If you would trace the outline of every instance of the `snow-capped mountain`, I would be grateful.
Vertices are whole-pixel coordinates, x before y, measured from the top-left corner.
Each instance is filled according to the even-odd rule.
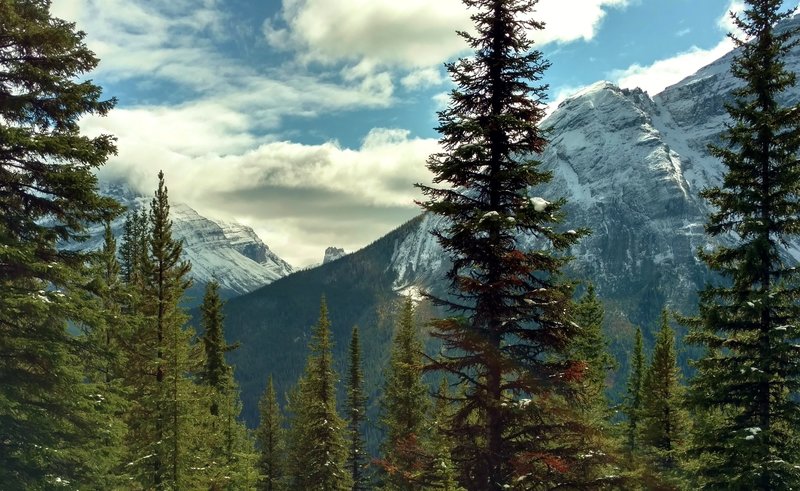
[[[252,229],[239,223],[212,219],[203,216],[184,203],[170,202],[170,215],[173,222],[173,236],[183,240],[184,258],[192,262],[191,274],[196,284],[204,284],[214,278],[219,282],[226,296],[244,294],[293,273],[293,267],[270,250]],[[101,183],[101,193],[114,197],[129,209],[136,210],[148,205],[152,199],[138,195],[123,183]],[[102,228],[98,226],[90,231],[92,238],[80,247],[91,249],[100,248],[103,240]],[[121,237],[124,220],[124,216],[113,221],[112,228],[116,237]]]
[[[710,210],[698,193],[704,188],[720,184],[724,169],[721,162],[708,154],[708,143],[718,143],[727,118],[724,105],[740,82],[730,74],[731,53],[651,98],[644,91],[622,89],[609,82],[600,82],[585,88],[563,102],[542,124],[550,130],[550,142],[540,159],[544,168],[553,171],[553,181],[533,192],[551,202],[563,196],[567,199],[565,228],[589,227],[594,233],[574,247],[573,276],[593,281],[603,297],[616,301],[630,320],[642,324],[651,324],[664,302],[680,309],[692,305],[698,288],[708,279],[708,271],[696,258],[696,249],[708,245],[703,226]],[[396,289],[401,292],[414,284],[429,284],[431,278],[440,278],[444,266],[441,250],[428,232],[439,225],[438,218],[426,217],[417,229],[397,245],[391,266],[397,274]],[[796,47],[786,61],[789,69],[800,72],[800,50]],[[796,88],[787,97],[787,103],[796,103],[800,98],[800,89]],[[786,21],[782,28],[800,25],[800,17]],[[800,261],[799,246],[789,252]],[[534,238],[521,238],[532,243]]]

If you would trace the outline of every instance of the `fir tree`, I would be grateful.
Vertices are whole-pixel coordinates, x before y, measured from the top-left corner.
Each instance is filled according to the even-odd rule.
[[[205,353],[204,365],[201,375],[202,381],[214,391],[219,397],[226,398],[233,382],[232,371],[225,361],[225,353],[235,349],[237,345],[227,345],[224,336],[224,328],[223,303],[219,295],[219,284],[215,279],[207,283],[203,302],[200,308],[203,331],[202,341]],[[210,413],[215,416],[219,414],[219,405],[216,398],[210,403]]]
[[[587,231],[556,231],[563,201],[528,194],[551,178],[531,156],[542,154],[546,141],[539,125],[544,115],[545,86],[538,85],[548,64],[526,35],[529,31],[543,29],[543,24],[530,19],[536,0],[463,0],[472,10],[476,34],[460,33],[476,53],[447,66],[456,85],[448,108],[438,114],[443,152],[431,156],[427,164],[441,188],[419,186],[429,199],[422,207],[444,218],[445,227],[434,232],[453,264],[448,274],[452,296],[433,300],[457,314],[452,317],[433,321],[433,335],[444,342],[443,354],[431,367],[456,375],[466,387],[465,400],[453,420],[459,456],[464,462],[468,489],[495,491],[513,483],[562,482],[558,475],[578,459],[581,450],[565,443],[564,431],[573,435],[579,428],[569,410],[560,411],[560,424],[549,418],[557,416],[547,407],[554,394],[569,398],[574,381],[582,376],[582,367],[566,355],[577,328],[569,322],[573,287],[559,280],[560,271],[567,263],[566,250]],[[524,249],[518,238],[522,233],[538,237],[541,250]],[[532,404],[518,404],[519,398],[531,398]]]
[[[419,490],[424,485],[427,468],[424,444],[424,433],[429,403],[428,389],[422,380],[423,364],[423,346],[416,333],[413,302],[410,298],[405,298],[402,303],[396,326],[388,368],[386,369],[382,405],[382,422],[386,428],[386,437],[382,447],[382,455],[381,466],[384,471],[384,488],[394,490]]]
[[[684,408],[684,390],[680,382],[680,371],[677,365],[677,356],[675,348],[675,334],[669,325],[668,315],[665,309],[661,315],[661,326],[656,339],[651,363],[646,372],[642,385],[642,396],[640,414],[640,439],[643,450],[664,476],[666,481],[678,481],[681,477],[681,465],[682,455],[686,447],[689,427],[688,415]]]
[[[260,422],[256,434],[256,440],[259,451],[259,458],[258,462],[259,476],[258,489],[262,491],[281,491],[285,489],[285,457],[284,453],[286,449],[283,426],[283,419],[274,389],[273,379],[270,375],[267,387],[259,403]]]
[[[290,455],[291,489],[318,489],[322,491],[342,491],[352,489],[352,484],[346,463],[347,457],[347,448],[345,440],[345,424],[336,411],[336,394],[335,387],[337,376],[333,368],[331,335],[326,302],[324,297],[321,304],[319,321],[315,327],[309,346],[310,351],[305,372],[299,383],[296,398],[291,401],[293,408]]]
[[[84,33],[75,30],[74,24],[50,17],[48,1],[0,1],[0,6],[0,36],[3,40],[0,55],[0,185],[0,482],[5,489],[39,489],[56,487],[54,480],[69,481],[73,487],[92,488],[103,485],[95,480],[99,471],[89,457],[101,426],[92,408],[97,400],[83,382],[84,360],[102,356],[86,338],[69,334],[66,323],[85,324],[94,322],[99,302],[86,291],[90,280],[87,254],[56,247],[58,242],[81,241],[88,225],[103,222],[117,212],[118,204],[97,194],[95,172],[115,151],[114,138],[106,134],[91,138],[81,134],[78,121],[86,115],[104,116],[115,104],[114,100],[102,100],[101,88],[84,78],[99,62],[84,43]]]
[[[361,362],[361,351],[358,326],[354,326],[352,333],[349,354],[350,355],[347,390],[347,407],[348,415],[347,422],[348,444],[348,452],[347,465],[352,476],[352,491],[366,491],[369,486],[369,479],[367,473],[367,458],[363,433],[366,420],[366,397],[363,391],[363,383],[364,377]]]
[[[235,349],[238,345],[227,345],[225,341],[224,328],[223,303],[219,295],[219,285],[215,279],[207,284],[203,302],[200,308],[203,332],[202,341],[205,356],[199,378],[200,384],[206,389],[208,414],[203,419],[206,428],[205,439],[208,444],[205,471],[212,489],[240,489],[250,487],[254,484],[256,455],[246,429],[238,419],[241,409],[238,386],[233,376],[233,370],[225,360],[225,353]]]
[[[745,38],[732,37],[739,49],[730,70],[744,84],[734,91],[734,101],[726,107],[731,119],[723,136],[724,146],[711,146],[711,153],[721,159],[726,169],[721,187],[706,188],[702,194],[716,211],[710,215],[705,231],[718,242],[711,251],[700,251],[701,259],[723,279],[700,292],[699,317],[689,320],[690,341],[705,348],[707,356],[696,363],[697,374],[691,383],[691,398],[696,411],[720,414],[717,426],[696,441],[701,464],[698,475],[703,486],[712,489],[788,489],[800,487],[800,470],[796,466],[800,453],[797,429],[800,424],[800,402],[796,396],[800,385],[800,366],[796,361],[800,353],[796,340],[800,337],[800,289],[797,269],[786,265],[783,258],[790,257],[788,246],[800,231],[800,159],[800,111],[797,105],[785,106],[779,103],[786,90],[795,85],[797,76],[786,69],[785,60],[798,32],[777,31],[775,25],[795,12],[781,12],[781,0],[746,0],[743,13],[731,16]]]
[[[632,461],[639,451],[639,424],[643,393],[643,385],[645,370],[645,363],[643,349],[643,340],[641,328],[637,328],[633,353],[630,359],[630,373],[627,385],[627,392],[623,407],[623,411],[627,417],[626,440],[629,459]]]
[[[120,264],[120,272],[123,281],[128,284],[138,284],[141,282],[143,273],[142,269],[148,250],[147,243],[149,235],[149,222],[146,208],[143,207],[140,211],[129,210],[125,218],[121,243],[119,248]]]
[[[159,489],[184,488],[196,485],[205,476],[197,472],[189,472],[189,467],[202,468],[205,464],[205,454],[198,436],[199,423],[207,411],[204,398],[188,375],[197,371],[197,363],[191,351],[192,331],[183,327],[189,318],[179,305],[184,293],[191,284],[188,274],[192,265],[181,259],[182,243],[172,238],[172,222],[169,215],[170,207],[163,172],[159,172],[159,185],[150,206],[148,250],[142,265],[143,280],[140,294],[143,318],[133,335],[136,349],[129,364],[129,382],[131,389],[132,407],[128,420],[130,429],[128,443],[132,471],[142,487]]]
[[[452,401],[448,388],[447,378],[442,378],[438,391],[435,398],[430,422],[429,441],[426,446],[431,459],[430,467],[430,474],[426,480],[430,484],[430,488],[445,491],[458,491],[462,490],[457,481],[458,477],[457,470],[452,457],[453,441],[448,432],[452,415]]]
[[[594,287],[590,283],[586,292],[576,303],[574,310],[574,320],[581,329],[571,343],[570,357],[585,364],[584,376],[576,382],[576,390],[579,395],[577,405],[581,419],[588,430],[579,435],[580,443],[584,456],[571,471],[576,483],[584,483],[587,487],[602,480],[607,476],[615,474],[612,464],[618,451],[619,443],[615,439],[611,425],[611,413],[609,401],[606,393],[608,376],[616,367],[616,361],[609,352],[608,343],[602,331],[605,312],[603,305],[597,296]]]

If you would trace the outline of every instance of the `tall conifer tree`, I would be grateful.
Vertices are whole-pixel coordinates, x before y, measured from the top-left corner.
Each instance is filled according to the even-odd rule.
[[[386,428],[386,438],[382,447],[382,466],[384,470],[384,488],[392,490],[417,490],[422,488],[426,477],[426,458],[424,450],[425,426],[429,404],[428,387],[422,382],[423,364],[423,346],[417,335],[414,317],[414,308],[412,298],[405,298],[402,302],[397,320],[388,368],[385,373],[385,379],[382,404],[382,421]]]
[[[732,16],[743,37],[732,36],[739,50],[732,64],[732,73],[744,84],[734,91],[734,101],[726,107],[731,118],[723,137],[725,146],[711,146],[711,153],[721,159],[726,169],[721,187],[706,189],[702,194],[716,211],[710,215],[705,231],[718,243],[711,251],[701,251],[701,259],[723,279],[701,291],[698,317],[690,321],[691,341],[705,348],[707,355],[697,363],[697,375],[691,382],[694,410],[721,414],[714,429],[695,439],[700,457],[700,480],[707,488],[746,489],[788,489],[800,487],[800,469],[796,465],[800,456],[800,402],[797,397],[800,386],[800,345],[800,271],[786,264],[789,242],[800,234],[800,107],[780,104],[781,96],[796,83],[796,75],[786,69],[785,61],[797,32],[778,31],[774,25],[794,12],[781,12],[782,0],[746,0],[743,12]]]
[[[367,473],[368,457],[366,453],[363,433],[366,422],[366,398],[363,387],[364,378],[361,357],[361,351],[358,325],[352,329],[352,335],[349,350],[349,360],[347,384],[347,414],[348,452],[347,464],[352,477],[352,491],[366,491],[369,486],[369,478]]]
[[[159,172],[159,183],[149,210],[149,231],[147,256],[143,258],[140,300],[143,317],[134,334],[136,350],[129,365],[132,402],[132,408],[129,417],[129,445],[131,467],[140,485],[146,488],[164,489],[193,487],[205,476],[200,472],[189,472],[190,467],[203,468],[205,454],[197,437],[198,422],[204,415],[203,406],[205,402],[198,397],[197,386],[187,377],[198,370],[196,358],[191,352],[192,330],[183,329],[188,317],[179,304],[191,281],[188,277],[191,265],[181,259],[182,243],[173,238],[168,195],[163,172]]]
[[[606,393],[608,376],[616,367],[616,361],[609,352],[608,342],[603,333],[605,310],[601,301],[597,296],[593,285],[589,284],[585,293],[576,303],[574,310],[574,319],[580,329],[570,346],[570,357],[585,364],[584,376],[576,382],[575,387],[579,396],[576,401],[579,415],[587,430],[579,436],[580,444],[584,450],[584,458],[579,460],[571,471],[577,483],[584,483],[588,488],[593,483],[599,483],[607,476],[615,474],[615,470],[612,465],[618,453],[620,445],[613,434],[611,423],[611,409]]]
[[[633,352],[630,357],[630,372],[627,387],[627,391],[623,407],[623,412],[627,418],[625,435],[627,450],[630,459],[632,462],[639,451],[639,425],[643,394],[642,390],[645,372],[645,362],[643,348],[643,338],[641,328],[637,328]]]
[[[76,337],[67,332],[67,321],[83,324],[93,321],[98,302],[85,300],[89,278],[87,254],[56,247],[59,241],[78,241],[85,236],[86,226],[110,218],[119,207],[113,200],[98,196],[94,173],[115,151],[114,138],[108,135],[90,137],[82,135],[77,121],[88,115],[104,116],[116,102],[102,99],[101,88],[84,77],[98,65],[98,60],[84,43],[84,33],[76,30],[74,24],[50,17],[50,1],[0,0],[0,81],[0,282],[0,483],[6,489],[39,489],[56,487],[54,480],[68,481],[75,487],[103,487],[91,476],[97,472],[89,455],[102,423],[93,420],[93,405],[97,402],[83,383],[83,361],[100,355],[84,337]]]
[[[427,164],[440,188],[420,186],[428,199],[422,207],[444,218],[444,228],[433,232],[453,263],[449,275],[452,297],[433,299],[458,315],[435,321],[433,335],[445,342],[442,356],[431,366],[459,377],[466,387],[465,400],[454,419],[459,454],[469,471],[467,488],[484,491],[497,491],[514,482],[545,482],[570,466],[578,449],[561,445],[564,430],[572,434],[578,428],[572,424],[555,424],[549,417],[555,415],[547,406],[551,395],[570,396],[573,381],[582,376],[581,366],[567,357],[568,348],[578,329],[570,323],[572,287],[559,280],[560,271],[567,263],[566,250],[585,234],[584,230],[558,232],[560,210],[565,201],[528,194],[551,178],[534,158],[543,152],[546,142],[539,125],[545,114],[542,76],[549,63],[532,46],[528,33],[544,26],[531,18],[536,0],[463,0],[472,9],[475,34],[460,33],[475,52],[474,57],[461,59],[447,66],[455,85],[448,108],[438,114],[443,152],[431,156]],[[536,236],[541,249],[529,250],[517,239],[522,235]],[[517,404],[520,397],[531,398],[532,404]]]
[[[326,301],[322,298],[319,320],[313,331],[312,339],[309,344],[310,351],[305,372],[299,383],[295,399],[291,401],[293,411],[290,450],[291,489],[318,489],[322,491],[343,491],[352,489],[351,475],[346,466],[347,450],[345,435],[345,423],[337,413],[336,390],[337,376],[333,367],[331,334]]]
[[[203,366],[200,370],[199,381],[204,390],[200,392],[207,399],[206,406],[208,413],[201,419],[205,424],[204,433],[207,451],[205,472],[209,477],[212,489],[240,489],[255,486],[256,473],[255,464],[257,457],[251,440],[243,423],[238,420],[241,409],[238,385],[234,379],[232,367],[228,365],[225,359],[225,353],[235,349],[238,345],[228,345],[225,340],[224,329],[223,303],[219,295],[219,283],[213,279],[206,286],[203,302],[200,307],[203,332],[202,343],[204,351]]]
[[[270,376],[266,389],[259,402],[260,422],[255,434],[259,452],[258,466],[259,476],[258,489],[262,491],[284,491],[285,487],[286,458],[285,453],[286,449],[285,432],[283,428],[283,419],[274,388],[272,375]]]
[[[666,482],[673,481],[677,484],[682,477],[682,468],[681,464],[688,441],[689,420],[684,405],[684,389],[681,383],[675,344],[675,333],[669,325],[668,313],[665,309],[661,315],[660,327],[654,348],[651,363],[646,372],[642,385],[642,398],[640,414],[640,437],[644,453],[648,455],[649,459],[664,476]]]

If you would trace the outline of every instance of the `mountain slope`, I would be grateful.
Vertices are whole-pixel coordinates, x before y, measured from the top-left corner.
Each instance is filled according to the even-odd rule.
[[[549,201],[566,198],[564,229],[587,227],[594,231],[570,252],[575,258],[567,272],[569,277],[592,281],[606,304],[613,351],[622,356],[619,374],[628,373],[624,354],[629,350],[634,324],[642,326],[650,342],[662,306],[689,313],[696,308],[696,293],[711,277],[705,265],[696,258],[696,250],[711,245],[703,230],[709,207],[698,195],[703,188],[721,183],[723,164],[708,154],[708,143],[718,143],[727,117],[723,106],[739,83],[729,72],[730,54],[652,98],[641,90],[625,90],[603,81],[586,88],[562,103],[543,123],[550,131],[550,143],[541,157],[542,167],[553,172],[553,181],[532,191]],[[322,267],[286,278],[229,303],[227,310],[229,334],[244,344],[231,360],[239,364],[246,413],[251,424],[255,421],[255,402],[269,373],[274,372],[283,391],[293,382],[301,371],[307,331],[314,322],[320,295],[326,292],[332,314],[340,370],[351,324],[359,322],[372,350],[364,356],[373,366],[366,371],[376,384],[389,341],[384,314],[397,293],[416,294],[420,288],[444,291],[447,260],[430,232],[441,225],[440,217],[422,216],[368,247]],[[787,61],[790,69],[800,72],[800,47],[796,46]],[[800,101],[800,88],[787,95],[786,103]],[[537,237],[520,237],[519,241],[535,247]],[[800,260],[800,248],[795,243],[790,260]],[[799,17],[788,21],[782,28],[798,25]]]
[[[292,273],[294,268],[269,249],[251,228],[238,223],[215,220],[202,216],[186,204],[172,202],[170,212],[173,223],[173,235],[184,242],[184,258],[192,262],[191,276],[196,283],[189,293],[189,304],[195,304],[202,299],[204,285],[214,277],[220,283],[223,296],[227,298],[237,295],[245,294],[262,286]],[[103,194],[114,197],[130,210],[138,210],[149,205],[151,199],[138,195],[123,183],[103,183],[100,190]],[[96,249],[102,247],[103,237],[102,227],[96,226],[89,230],[91,238],[79,246],[84,249]],[[112,229],[118,240],[122,233],[125,217],[121,216],[112,223]]]

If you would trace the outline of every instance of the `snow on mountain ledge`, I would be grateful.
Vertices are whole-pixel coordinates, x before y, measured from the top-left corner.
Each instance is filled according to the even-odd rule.
[[[216,220],[202,216],[186,204],[173,202],[170,210],[174,238],[183,240],[183,258],[192,262],[191,275],[197,283],[205,283],[215,278],[223,289],[233,294],[244,294],[293,273],[293,267],[270,250],[250,227],[235,222]],[[130,209],[139,209],[149,205],[150,199],[140,196],[123,183],[101,183],[100,192],[112,196]],[[96,249],[102,247],[103,231],[101,226],[95,226],[90,231],[92,239],[81,245],[81,249]],[[118,240],[122,233],[125,217],[121,216],[112,223],[112,229]]]

